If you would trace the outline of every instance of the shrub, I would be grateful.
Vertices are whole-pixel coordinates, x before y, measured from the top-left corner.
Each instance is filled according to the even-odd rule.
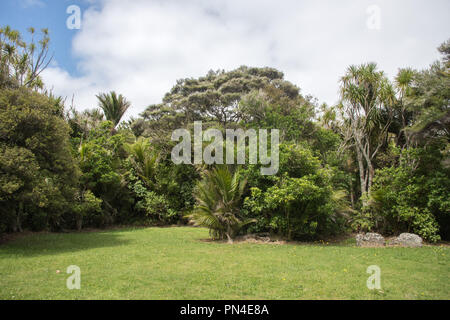
[[[239,169],[233,173],[226,164],[205,172],[203,180],[198,183],[194,192],[196,201],[193,212],[187,216],[196,226],[208,227],[212,237],[222,239],[227,238],[230,243],[245,224],[252,222],[252,220],[246,220],[242,219],[240,209],[244,189],[246,185],[246,181],[241,175]]]

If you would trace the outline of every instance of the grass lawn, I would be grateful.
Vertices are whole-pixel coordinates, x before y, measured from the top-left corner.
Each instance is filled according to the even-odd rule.
[[[450,299],[450,248],[435,246],[419,248],[357,248],[350,242],[330,245],[324,244],[286,245],[239,243],[231,245],[207,241],[209,231],[199,228],[177,227],[171,228],[141,228],[62,234],[31,234],[0,245],[0,299]],[[366,286],[367,275],[366,270],[369,265],[378,265],[381,269],[381,291],[371,291]],[[81,290],[66,289],[67,270],[68,265],[78,265],[81,270]]]

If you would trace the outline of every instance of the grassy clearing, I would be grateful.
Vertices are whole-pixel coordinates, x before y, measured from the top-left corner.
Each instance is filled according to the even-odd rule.
[[[204,229],[181,227],[112,230],[101,232],[89,232],[65,234],[35,234],[22,237],[0,246],[0,299],[7,299],[450,299],[450,249],[445,247],[401,248],[358,248],[348,241],[339,245],[334,244],[282,245],[240,243],[232,245],[201,240],[208,239],[208,231]],[[81,290],[68,290],[66,286],[66,269],[70,264],[81,267]],[[381,269],[381,291],[371,291],[365,286],[368,275],[365,270],[371,265],[378,265]]]

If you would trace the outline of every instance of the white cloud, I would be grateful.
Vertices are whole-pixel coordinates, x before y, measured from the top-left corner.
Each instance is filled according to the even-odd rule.
[[[160,102],[163,96],[179,78],[201,76],[211,69],[232,69],[242,65],[275,67],[284,72],[287,79],[299,86],[304,94],[312,94],[322,101],[332,104],[337,100],[338,80],[348,65],[371,61],[377,62],[392,77],[399,67],[410,66],[417,68],[424,68],[438,57],[436,47],[448,37],[449,23],[447,17],[450,7],[450,1],[438,0],[430,2],[405,0],[393,1],[270,1],[266,0],[252,1],[223,0],[217,1],[200,0],[194,1],[154,1],[138,0],[134,1],[106,0],[100,2],[100,9],[91,8],[83,13],[82,28],[73,40],[73,52],[80,62],[78,66],[81,77],[72,77],[65,71],[55,65],[44,72],[44,80],[56,93],[69,97],[75,96],[75,104],[81,109],[96,106],[95,93],[114,90],[125,95],[133,104],[130,114],[136,116],[150,104]],[[377,4],[381,10],[381,29],[377,31],[366,28],[367,6]]]

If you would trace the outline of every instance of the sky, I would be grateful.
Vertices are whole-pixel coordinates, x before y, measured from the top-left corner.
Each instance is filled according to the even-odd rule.
[[[0,26],[8,25],[24,33],[27,27],[50,28],[52,63],[42,74],[45,84],[54,94],[63,96],[79,110],[97,107],[96,94],[113,90],[124,95],[132,104],[125,118],[136,117],[149,105],[159,103],[179,78],[196,78],[204,75],[210,70],[231,70],[243,65],[255,67],[273,67],[283,72],[286,79],[298,86],[302,94],[315,96],[319,103],[325,102],[330,105],[337,104],[339,80],[349,65],[375,61],[391,80],[401,66],[423,69],[439,58],[437,47],[450,37],[450,0],[304,0],[131,0],[0,0]],[[80,29],[69,29],[66,21],[73,22],[73,12],[66,13],[71,4],[80,7]]]

